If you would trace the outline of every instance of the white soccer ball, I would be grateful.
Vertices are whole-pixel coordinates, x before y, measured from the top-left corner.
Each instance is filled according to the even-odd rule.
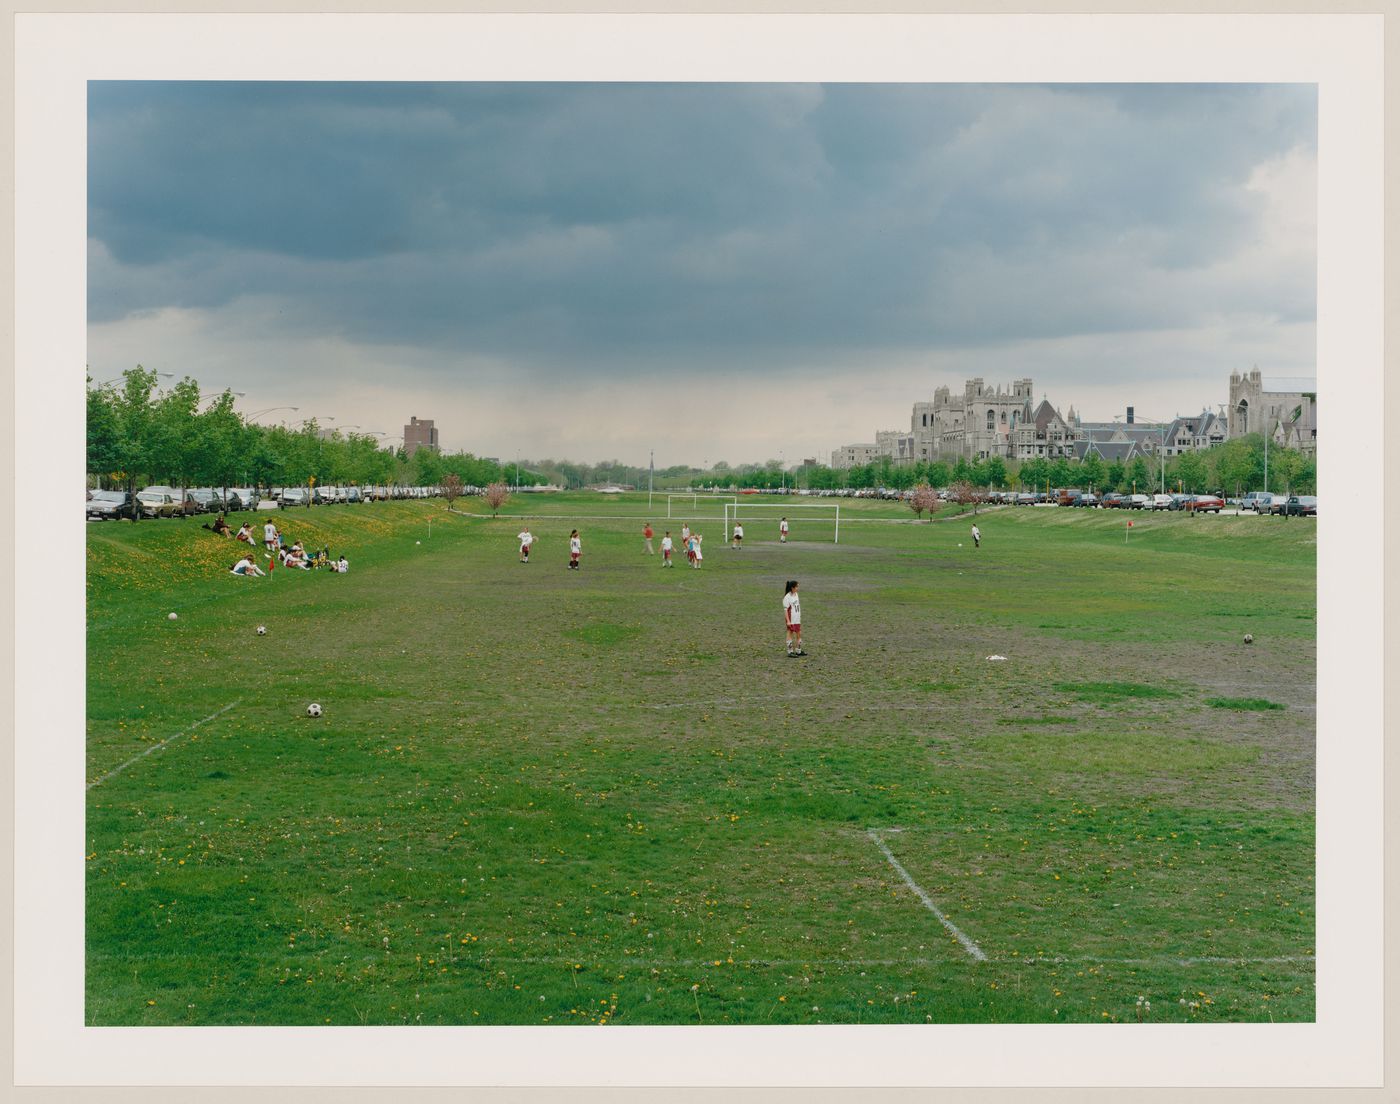
[[[959,548],[963,547],[962,543],[960,542],[959,541],[958,546]]]
[[[1246,633],[1244,636],[1244,643],[1248,644],[1252,644],[1254,639],[1252,634]]]
[[[314,718],[322,715],[322,708],[319,703],[312,702],[307,707],[307,715]]]
[[[266,635],[267,631],[266,626],[258,625],[256,631],[257,635],[262,636]]]
[[[421,540],[415,542],[416,545],[421,545]]]
[[[167,615],[169,620],[173,621],[178,619],[178,616],[176,612],[171,612]]]

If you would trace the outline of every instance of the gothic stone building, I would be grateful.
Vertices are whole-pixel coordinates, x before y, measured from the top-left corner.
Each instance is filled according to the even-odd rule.
[[[1313,392],[1267,390],[1260,371],[1256,368],[1246,374],[1230,373],[1227,438],[1233,439],[1255,432],[1268,433],[1273,441],[1312,454],[1316,449],[1316,398]]]

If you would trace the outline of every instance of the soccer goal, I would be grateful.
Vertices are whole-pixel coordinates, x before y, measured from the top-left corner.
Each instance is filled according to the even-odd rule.
[[[673,518],[672,508],[674,499],[691,499],[692,509],[697,509],[700,501],[723,503],[737,503],[737,496],[711,493],[689,492],[685,493],[666,493],[667,505],[667,519]]]
[[[802,539],[824,541],[829,532],[833,543],[839,543],[840,504],[759,504],[733,502],[725,505],[724,541],[729,543],[733,523],[759,521],[777,523],[784,517],[788,518],[791,535],[797,538],[799,525]],[[800,511],[824,511],[825,515],[814,515]]]

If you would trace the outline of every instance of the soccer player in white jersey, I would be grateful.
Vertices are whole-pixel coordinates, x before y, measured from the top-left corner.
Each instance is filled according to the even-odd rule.
[[[569,568],[576,570],[580,568],[581,546],[581,541],[578,530],[575,529],[571,531],[570,540],[570,553]]]
[[[785,596],[783,601],[785,624],[787,635],[787,654],[791,657],[806,655],[801,642],[801,622],[800,603],[798,595],[799,583],[795,580],[790,580],[786,583]]]
[[[663,557],[662,564],[663,567],[672,567],[673,563],[672,558],[673,542],[669,532],[667,530],[661,541],[661,548]]]
[[[517,536],[520,546],[520,562],[525,563],[529,562],[530,547],[535,539],[527,527],[521,532]]]
[[[786,517],[783,517],[780,521],[780,543],[786,543],[789,530],[789,526]]]

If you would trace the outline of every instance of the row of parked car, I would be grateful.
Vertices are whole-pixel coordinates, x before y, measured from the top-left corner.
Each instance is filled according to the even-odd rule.
[[[152,485],[140,491],[133,497],[123,490],[87,490],[86,515],[89,520],[130,519],[139,511],[142,517],[185,517],[208,513],[234,512],[344,503],[358,503],[373,500],[431,497],[440,492],[436,487],[366,486],[331,486],[270,488],[263,492],[253,488],[189,488],[183,490],[164,485]]]

